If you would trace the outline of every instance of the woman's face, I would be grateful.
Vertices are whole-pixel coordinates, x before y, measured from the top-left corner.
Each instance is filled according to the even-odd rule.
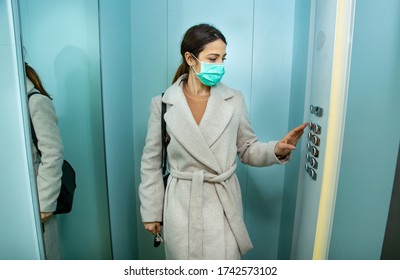
[[[212,42],[206,45],[203,51],[199,53],[198,58],[197,56],[198,62],[191,54],[187,53],[187,60],[188,64],[193,66],[196,70],[197,72],[201,72],[201,66],[199,60],[200,61],[208,63],[222,63],[225,61],[226,57],[226,44],[220,39],[217,40]]]

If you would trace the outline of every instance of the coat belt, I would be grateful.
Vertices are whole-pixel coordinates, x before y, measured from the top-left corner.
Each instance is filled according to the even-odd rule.
[[[226,217],[234,235],[240,251],[242,255],[246,254],[249,250],[253,248],[251,241],[238,206],[230,194],[226,181],[228,179],[233,175],[236,169],[236,163],[227,170],[219,174],[214,174],[201,170],[194,172],[183,172],[172,169],[170,171],[170,175],[178,179],[191,180],[191,188],[189,212],[189,259],[201,259],[203,246],[202,242],[203,224],[202,210],[203,204],[203,183],[205,182],[214,184],[220,201]]]

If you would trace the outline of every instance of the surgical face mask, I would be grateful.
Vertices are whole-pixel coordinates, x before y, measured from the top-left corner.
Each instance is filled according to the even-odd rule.
[[[203,84],[207,86],[213,86],[219,83],[223,76],[225,72],[224,64],[222,63],[207,63],[199,60],[192,54],[201,64],[201,68],[200,73],[197,72],[193,66],[192,67],[196,75]]]

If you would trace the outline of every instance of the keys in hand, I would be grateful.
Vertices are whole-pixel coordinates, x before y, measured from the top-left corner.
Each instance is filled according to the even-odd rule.
[[[159,232],[155,235],[154,240],[154,247],[158,247],[163,241],[162,236],[161,238],[161,233]]]

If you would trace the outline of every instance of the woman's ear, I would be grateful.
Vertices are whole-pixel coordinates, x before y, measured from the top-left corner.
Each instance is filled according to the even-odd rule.
[[[190,52],[185,52],[184,56],[185,58],[186,63],[190,66],[188,67],[194,66],[195,64],[195,62],[193,56]]]

